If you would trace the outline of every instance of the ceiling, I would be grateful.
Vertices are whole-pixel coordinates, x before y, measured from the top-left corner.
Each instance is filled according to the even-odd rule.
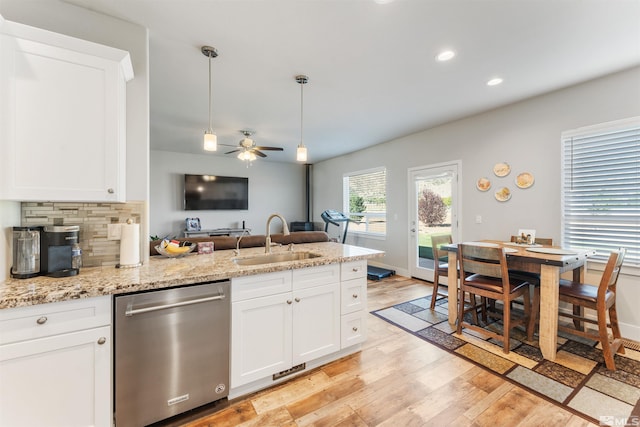
[[[147,27],[150,35],[150,136],[152,149],[202,154],[202,135],[208,124],[208,59],[199,50],[204,44],[217,48],[219,56],[212,60],[213,80],[213,127],[220,144],[238,145],[242,129],[253,130],[256,144],[285,147],[283,152],[268,152],[267,161],[295,162],[295,150],[301,135],[301,88],[294,76],[305,73],[310,81],[304,87],[303,140],[309,151],[309,164],[424,130],[430,127],[640,64],[640,0],[529,0],[394,0],[288,0],[67,0],[75,4]],[[449,62],[437,62],[434,57],[444,49],[453,49],[457,55]],[[501,77],[505,82],[492,88],[485,83],[492,77]],[[222,155],[230,147],[223,147],[211,155]]]

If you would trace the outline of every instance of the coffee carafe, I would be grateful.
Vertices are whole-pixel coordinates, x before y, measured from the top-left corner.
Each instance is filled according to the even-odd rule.
[[[40,239],[43,227],[13,227],[13,265],[10,272],[11,277],[23,279],[40,275]]]

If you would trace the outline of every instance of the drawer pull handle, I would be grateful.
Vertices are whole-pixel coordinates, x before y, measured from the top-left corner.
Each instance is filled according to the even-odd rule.
[[[37,319],[37,324],[42,325],[46,323],[48,319],[46,316],[43,316]]]
[[[296,297],[295,300],[295,302],[300,302],[300,298]]]
[[[358,328],[354,326],[352,329],[355,333],[356,332],[358,331]]]
[[[104,337],[100,337],[97,342],[100,346],[101,345],[105,344],[106,340],[106,338]]]
[[[292,304],[292,300],[287,300],[287,302],[286,300],[287,304],[290,304],[288,305]]]
[[[352,297],[356,299],[358,298],[358,295],[357,294],[353,294]]]

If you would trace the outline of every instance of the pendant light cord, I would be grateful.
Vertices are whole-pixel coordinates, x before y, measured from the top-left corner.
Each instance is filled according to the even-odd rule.
[[[208,56],[209,58],[209,127],[208,131],[212,133],[212,81],[211,64],[212,60],[210,52]]]
[[[301,131],[300,144],[303,145],[303,113],[304,109],[303,94],[303,90],[304,84],[300,83],[301,89]]]

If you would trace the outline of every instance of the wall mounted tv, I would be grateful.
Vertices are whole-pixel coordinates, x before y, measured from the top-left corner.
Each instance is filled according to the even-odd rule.
[[[248,210],[248,178],[238,177],[231,177],[212,175],[198,175],[184,174],[184,210]]]

